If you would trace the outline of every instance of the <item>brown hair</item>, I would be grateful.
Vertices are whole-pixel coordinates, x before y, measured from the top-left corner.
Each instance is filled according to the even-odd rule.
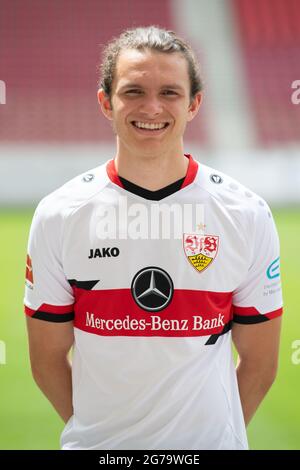
[[[111,99],[112,86],[118,57],[121,51],[125,49],[132,49],[143,50],[147,49],[164,53],[171,53],[178,52],[182,54],[187,61],[191,88],[190,95],[191,100],[195,97],[196,93],[202,90],[203,86],[200,75],[199,64],[190,45],[175,34],[175,32],[163,29],[156,26],[150,26],[148,27],[140,27],[123,31],[119,37],[115,38],[107,44],[103,52],[103,61],[100,67],[101,79],[100,77],[99,87],[103,88],[106,95]]]

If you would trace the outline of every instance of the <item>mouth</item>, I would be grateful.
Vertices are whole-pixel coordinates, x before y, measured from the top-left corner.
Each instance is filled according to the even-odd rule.
[[[169,125],[169,123],[168,122],[154,123],[147,123],[139,121],[132,121],[131,123],[134,128],[140,133],[145,134],[159,134],[163,132]]]

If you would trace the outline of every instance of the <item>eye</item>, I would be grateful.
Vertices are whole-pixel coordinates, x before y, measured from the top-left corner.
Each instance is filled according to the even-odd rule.
[[[164,95],[171,96],[175,96],[178,94],[173,90],[165,90],[161,93]]]
[[[130,89],[126,91],[126,95],[138,95],[142,93],[142,91],[138,89]]]

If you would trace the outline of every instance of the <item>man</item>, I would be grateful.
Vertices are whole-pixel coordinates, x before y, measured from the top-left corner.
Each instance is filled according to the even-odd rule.
[[[197,114],[202,98],[202,90],[197,63],[190,47],[173,33],[153,27],[126,31],[106,48],[102,69],[102,79],[98,99],[104,115],[112,122],[117,142],[116,157],[105,164],[74,179],[44,199],[37,208],[30,233],[25,302],[27,316],[32,372],[38,385],[66,423],[61,439],[62,449],[248,449],[245,427],[274,381],[277,367],[282,303],[279,276],[279,247],[277,234],[271,214],[265,202],[227,176],[195,161],[192,156],[184,154],[183,137],[186,124]],[[238,352],[238,365],[235,371],[231,352],[231,338]],[[67,358],[73,346],[72,366]]]

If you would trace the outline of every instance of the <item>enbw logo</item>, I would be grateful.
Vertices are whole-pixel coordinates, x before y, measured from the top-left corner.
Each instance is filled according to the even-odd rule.
[[[273,279],[279,277],[280,275],[280,261],[279,263],[280,258],[278,257],[270,264],[266,272],[267,276],[269,279]]]

